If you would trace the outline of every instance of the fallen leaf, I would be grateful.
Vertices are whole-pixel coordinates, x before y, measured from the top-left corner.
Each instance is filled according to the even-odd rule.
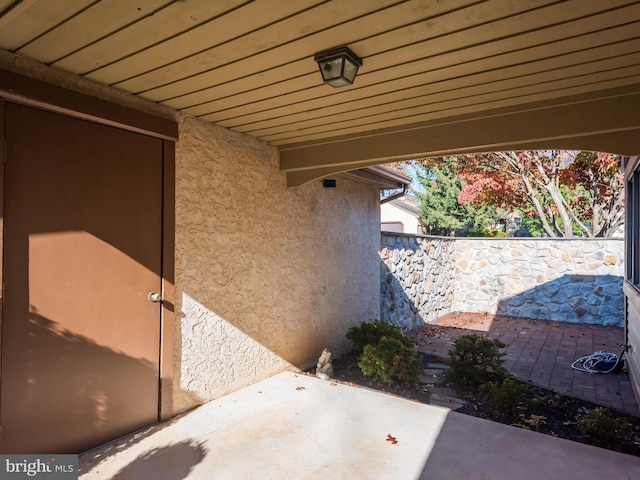
[[[529,418],[525,419],[521,420],[529,425],[537,427],[538,426],[546,424],[546,417],[542,415],[537,415],[531,414]]]
[[[305,387],[300,386],[295,389],[298,391],[300,391],[305,389]]]
[[[398,443],[397,439],[390,434],[388,434],[386,440],[394,445],[396,445]]]

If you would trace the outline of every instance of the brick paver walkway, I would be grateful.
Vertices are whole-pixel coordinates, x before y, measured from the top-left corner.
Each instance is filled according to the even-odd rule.
[[[627,373],[591,374],[572,369],[571,364],[579,358],[601,350],[620,354],[620,345],[624,343],[624,332],[623,328],[556,322],[479,314],[452,313],[439,318],[414,333],[420,351],[445,358],[455,336],[470,333],[477,333],[501,340],[507,345],[504,366],[514,375],[525,382],[637,416],[639,412]]]

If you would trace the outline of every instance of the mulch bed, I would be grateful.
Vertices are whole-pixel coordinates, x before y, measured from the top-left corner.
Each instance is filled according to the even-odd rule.
[[[631,424],[633,440],[631,445],[600,444],[602,442],[585,437],[578,428],[575,417],[589,412],[598,406],[591,403],[555,393],[545,389],[531,386],[532,398],[518,409],[517,414],[510,417],[501,414],[493,407],[488,399],[481,395],[458,395],[469,403],[457,412],[507,424],[574,441],[590,444],[640,457],[640,419],[611,410],[611,414],[625,419]],[[423,403],[428,404],[430,397],[429,389],[422,386],[413,387],[405,385],[386,385],[372,381],[361,373],[355,356],[348,354],[333,360],[334,377],[337,382],[370,388]],[[430,362],[437,362],[442,360],[425,354],[419,354],[425,366]],[[313,373],[316,369],[311,369],[309,373]]]

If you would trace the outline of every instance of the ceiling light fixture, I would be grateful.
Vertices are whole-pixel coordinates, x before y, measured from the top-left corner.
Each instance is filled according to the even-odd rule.
[[[324,82],[335,88],[353,84],[356,75],[359,68],[363,63],[361,58],[356,55],[347,47],[342,47],[315,54],[314,59],[318,64]]]

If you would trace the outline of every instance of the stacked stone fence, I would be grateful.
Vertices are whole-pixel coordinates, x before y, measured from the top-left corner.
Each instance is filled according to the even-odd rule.
[[[449,238],[383,233],[381,243],[381,318],[409,330],[450,312],[486,313],[567,322],[622,326],[624,322],[624,296],[622,291],[624,255],[624,240],[617,239]]]

